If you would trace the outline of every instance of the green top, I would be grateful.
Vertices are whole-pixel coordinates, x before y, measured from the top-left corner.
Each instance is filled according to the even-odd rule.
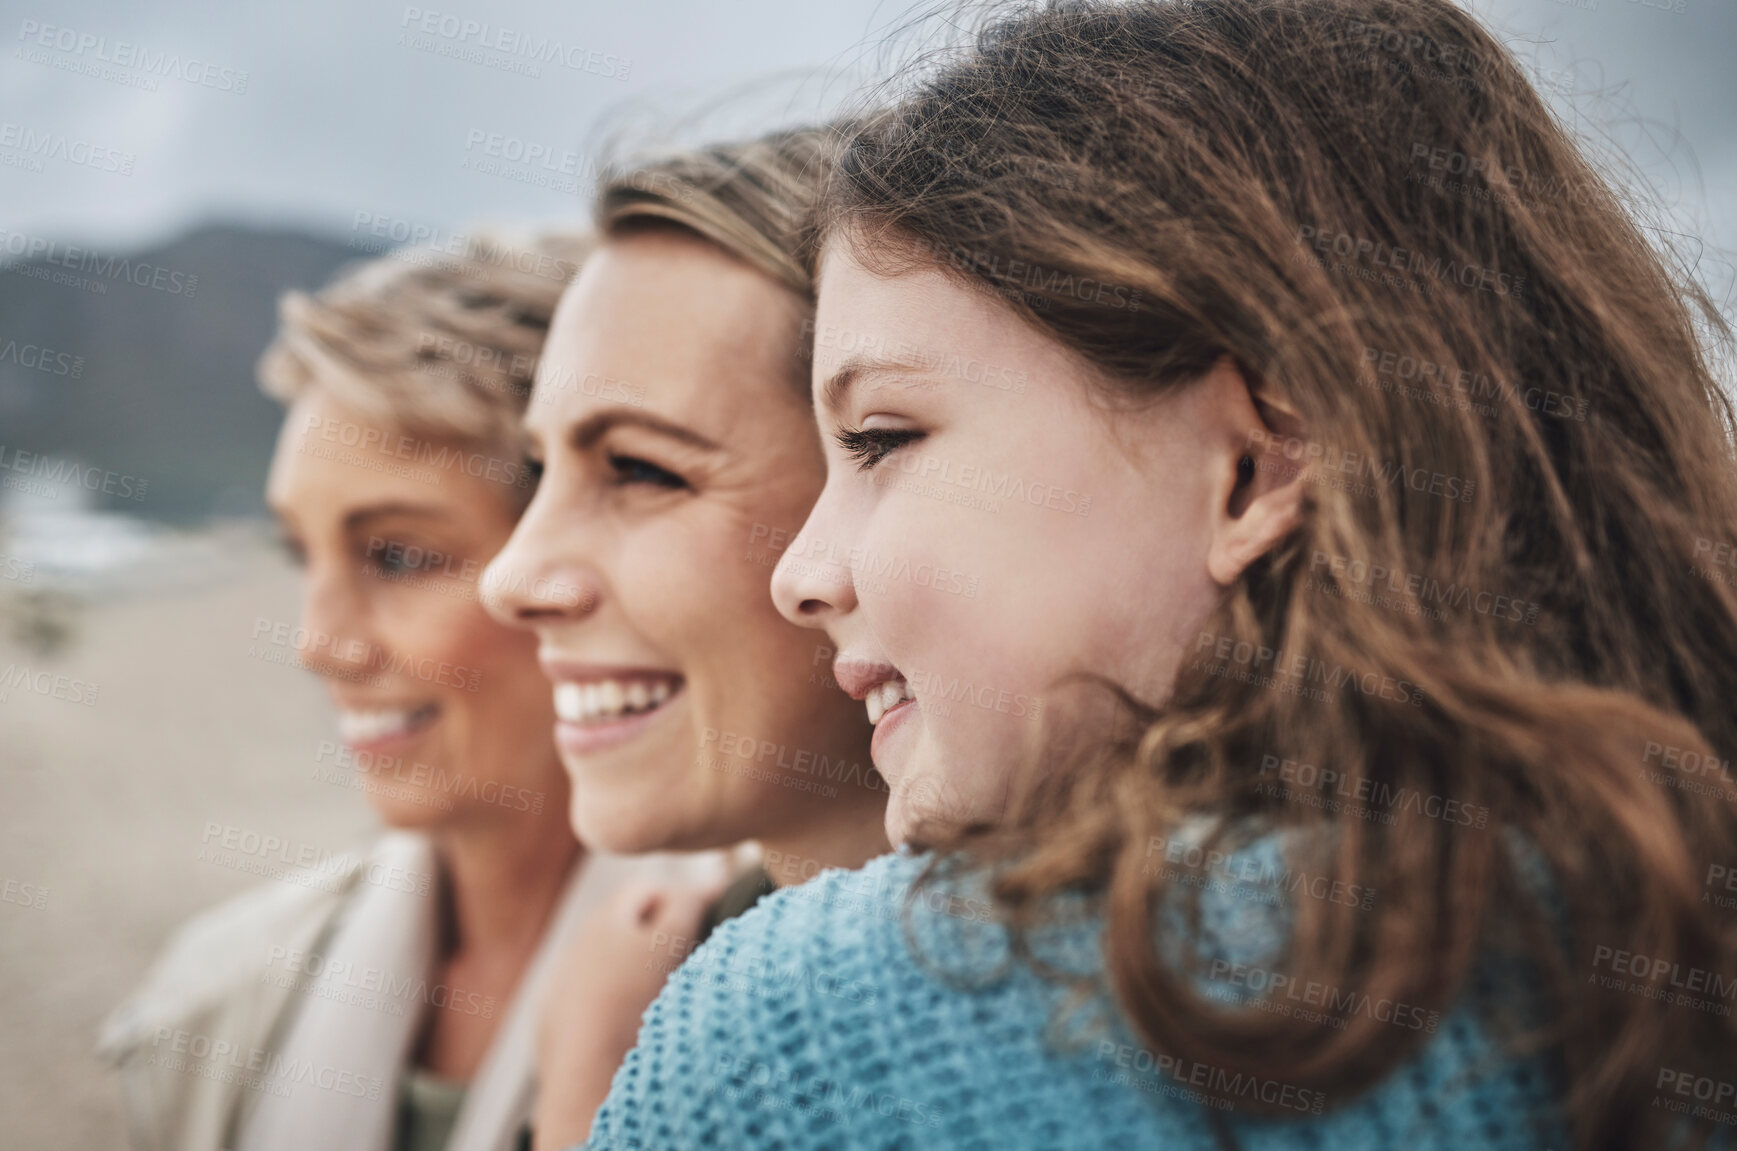
[[[420,1069],[408,1069],[401,1089],[394,1151],[444,1151],[465,1098],[467,1087],[465,1083],[445,1079]],[[738,876],[707,911],[700,930],[702,939],[720,924],[744,912],[777,889],[761,867],[754,867]],[[520,1132],[520,1147],[530,1146],[529,1127]]]
[[[747,911],[761,899],[777,890],[766,871],[762,867],[756,866],[744,872],[727,887],[716,902],[707,910],[698,933],[698,939],[701,943],[721,924]]]
[[[467,1084],[442,1078],[421,1069],[410,1068],[404,1078],[399,1103],[399,1118],[396,1132],[395,1151],[441,1151],[447,1144],[467,1091]]]

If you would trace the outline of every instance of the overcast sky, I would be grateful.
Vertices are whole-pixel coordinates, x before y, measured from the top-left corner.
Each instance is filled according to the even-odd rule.
[[[0,23],[0,229],[116,247],[147,242],[211,218],[300,225],[348,234],[360,213],[441,229],[479,220],[570,219],[598,148],[612,132],[645,141],[682,130],[720,136],[814,115],[850,94],[877,65],[876,46],[908,16],[909,0],[426,0],[418,6],[378,0],[299,0],[275,5],[103,0],[3,1]],[[1737,0],[1475,0],[1475,9],[1525,55],[1536,56],[1544,88],[1588,130],[1616,142],[1664,193],[1682,230],[1728,250],[1737,243]],[[558,43],[566,59],[537,64],[538,76],[508,69],[536,62],[512,50]],[[18,145],[26,132],[58,139],[61,155],[31,156]],[[178,75],[147,70],[158,55],[182,61]]]

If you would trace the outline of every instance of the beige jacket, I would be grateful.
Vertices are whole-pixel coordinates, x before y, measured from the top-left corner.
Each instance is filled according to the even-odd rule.
[[[118,1066],[130,1138],[137,1151],[277,1151],[315,1146],[325,1151],[391,1151],[401,1072],[412,1052],[418,1021],[427,1009],[501,1015],[494,1041],[468,1090],[447,1151],[512,1151],[534,1104],[534,1049],[537,1003],[564,941],[592,907],[628,879],[706,881],[721,873],[717,857],[587,855],[570,879],[547,933],[510,1003],[497,1004],[471,991],[430,984],[436,926],[432,878],[437,867],[431,843],[421,835],[398,832],[387,834],[369,854],[320,871],[297,870],[200,915],[181,928],[138,990],[104,1022],[98,1051]]]

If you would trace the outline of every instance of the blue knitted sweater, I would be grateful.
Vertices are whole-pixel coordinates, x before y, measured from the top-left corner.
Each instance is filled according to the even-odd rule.
[[[1505,993],[1481,981],[1445,1019],[1388,1005],[1393,1024],[1432,1032],[1421,1050],[1373,1090],[1341,1102],[1287,1083],[1262,1080],[1144,1051],[1101,996],[1086,1005],[1009,956],[1003,930],[989,922],[988,905],[951,886],[926,891],[909,912],[901,910],[924,857],[885,856],[854,872],[833,871],[764,899],[750,912],[721,926],[671,978],[644,1018],[638,1045],[621,1067],[586,1147],[590,1151],[913,1149],[1004,1151],[1017,1148],[1220,1151],[1226,1133],[1242,1151],[1541,1150],[1571,1146],[1556,1107],[1553,1074],[1545,1063],[1504,1059],[1480,1019]],[[1229,1000],[1264,992],[1305,1011],[1317,994],[1271,995],[1260,967],[1286,917],[1283,903],[1217,884],[1202,895],[1203,945],[1212,950]],[[1097,924],[1088,917],[1033,940],[1042,958],[1070,971],[1098,972]],[[1214,1110],[1202,1087],[1278,1105],[1285,1118],[1255,1117],[1240,1108]]]

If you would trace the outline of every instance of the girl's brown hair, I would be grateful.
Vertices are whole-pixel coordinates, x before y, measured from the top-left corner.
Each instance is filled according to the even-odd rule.
[[[1286,468],[1306,485],[1303,525],[1229,589],[1161,706],[1126,701],[1132,734],[1066,770],[1031,773],[999,826],[971,828],[945,842],[994,869],[996,894],[1021,939],[1059,891],[1089,889],[1103,899],[1106,972],[1129,1019],[1159,1051],[1344,1097],[1376,1083],[1429,1037],[1354,1006],[1380,1000],[1445,1014],[1472,982],[1480,958],[1512,946],[1549,989],[1544,1018],[1508,1040],[1543,1048],[1582,1148],[1661,1147],[1712,1125],[1650,1104],[1663,1075],[1729,1080],[1736,1058],[1737,940],[1712,880],[1737,871],[1737,791],[1722,764],[1737,742],[1737,493],[1732,410],[1713,365],[1731,335],[1700,289],[1672,271],[1499,44],[1450,0],[1076,0],[1006,15],[856,134],[840,158],[821,223],[875,268],[939,264],[1078,354],[1126,398],[1178,388],[1229,356],[1262,396],[1296,412],[1299,426],[1249,443],[1256,466]],[[1317,1021],[1222,1004],[1158,937],[1164,909],[1198,900],[1200,879],[1164,849],[1198,816],[1217,817],[1210,847],[1229,846],[1249,826],[1283,829],[1294,870],[1373,899],[1290,898],[1285,974],[1332,990]],[[1706,1010],[1677,1002],[1691,978]]]

